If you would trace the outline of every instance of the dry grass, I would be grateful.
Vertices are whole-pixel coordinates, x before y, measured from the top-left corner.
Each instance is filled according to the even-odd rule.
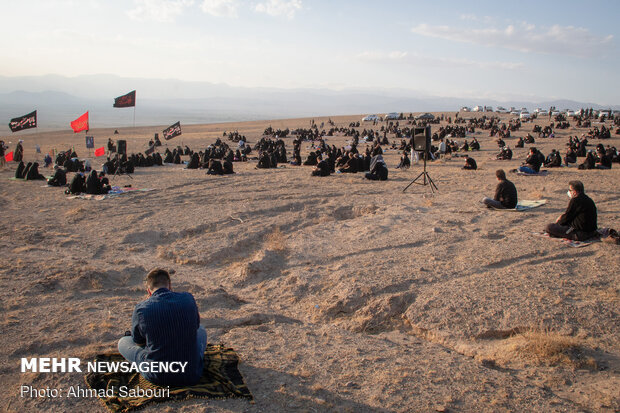
[[[286,240],[284,235],[279,228],[275,228],[273,232],[265,236],[265,244],[268,249],[274,251],[284,251],[287,249]]]
[[[530,329],[530,330],[514,336],[506,340],[504,347],[505,355],[508,360],[519,359],[523,361],[550,366],[563,365],[578,368],[582,368],[597,369],[597,364],[593,357],[586,356],[586,348],[583,342],[575,337],[563,335],[559,333],[548,330],[538,330]]]

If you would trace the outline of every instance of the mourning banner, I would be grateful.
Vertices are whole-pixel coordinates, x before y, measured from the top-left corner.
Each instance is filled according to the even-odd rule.
[[[23,116],[11,119],[9,125],[12,132],[16,132],[18,131],[37,127],[37,110]]]
[[[181,130],[180,121],[163,130],[163,135],[166,140],[169,140],[177,136],[181,135]]]
[[[133,91],[128,93],[128,94],[115,98],[114,102],[113,107],[118,108],[131,107],[135,107],[136,99],[136,92],[135,90]]]

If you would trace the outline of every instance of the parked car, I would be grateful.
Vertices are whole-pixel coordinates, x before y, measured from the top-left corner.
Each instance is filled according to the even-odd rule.
[[[531,119],[531,117],[530,113],[526,110],[522,111],[521,112],[519,115],[519,118],[522,120],[527,120]]]
[[[572,117],[576,116],[575,112],[571,110],[567,110],[566,112],[566,116],[568,117]]]
[[[607,118],[609,118],[611,115],[611,110],[601,110],[598,115],[599,120],[600,119],[604,117]]]
[[[493,110],[492,106],[485,106],[484,109],[485,112],[493,112]]]
[[[514,108],[511,108],[510,114],[513,115],[520,115],[521,111],[518,110]]]
[[[415,120],[431,120],[435,119],[435,116],[429,113],[426,113],[422,114],[415,116]]]
[[[375,114],[371,114],[373,115],[368,115],[362,118],[362,121],[365,122],[371,122],[378,121],[379,119],[379,117]]]
[[[461,108],[460,111],[465,112],[470,112],[471,110],[471,108],[465,106]]]
[[[496,110],[497,113],[509,113],[509,111],[505,108],[501,106],[498,106]]]
[[[399,118],[399,114],[395,112],[392,112],[385,115],[384,120],[398,120]]]
[[[484,111],[484,110],[483,106],[475,106],[473,109],[474,112],[480,112]]]

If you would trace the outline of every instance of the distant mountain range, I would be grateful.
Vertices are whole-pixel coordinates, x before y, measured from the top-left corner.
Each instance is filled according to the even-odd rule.
[[[285,118],[397,112],[417,112],[458,111],[459,107],[480,105],[509,107],[546,108],[553,106],[559,109],[602,108],[620,109],[619,105],[606,106],[593,103],[564,100],[534,101],[504,101],[428,96],[407,90],[389,89],[384,90],[348,89],[338,91],[327,89],[291,89],[235,87],[205,82],[192,82],[169,79],[154,79],[124,78],[112,75],[94,75],[71,77],[48,75],[23,77],[0,77],[0,123],[0,134],[9,134],[8,120],[37,109],[39,130],[69,129],[69,122],[88,110],[90,114],[91,128],[108,127],[127,127],[133,125],[134,108],[119,109],[111,107],[116,97],[137,89],[137,105],[135,109],[135,126],[169,125],[177,121],[188,124]]]

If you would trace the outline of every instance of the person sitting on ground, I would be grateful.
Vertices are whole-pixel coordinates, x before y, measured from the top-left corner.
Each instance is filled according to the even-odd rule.
[[[220,161],[215,159],[210,159],[209,161],[207,174],[212,175],[223,175],[224,173],[222,165]]]
[[[318,160],[317,153],[313,151],[310,151],[306,160],[303,164],[303,165],[308,166],[314,166],[318,164]]]
[[[508,146],[504,147],[496,157],[497,160],[511,160],[513,155],[513,153],[512,151]]]
[[[259,158],[258,165],[257,163],[257,168],[262,169],[266,169],[271,168],[271,159],[270,155],[266,152],[262,152]]]
[[[191,155],[191,158],[187,165],[186,169],[198,169],[200,166],[199,154],[195,152]]]
[[[54,167],[55,171],[54,175],[49,179],[47,180],[47,184],[50,186],[65,186],[67,183],[66,173],[65,169],[57,165]]]
[[[92,170],[88,176],[86,180],[86,188],[85,192],[88,194],[98,195],[103,193],[103,190],[101,182],[97,174],[96,170]]]
[[[22,179],[24,178],[24,174],[25,166],[23,161],[20,161],[16,170],[15,173],[14,177],[17,179]]]
[[[476,138],[473,138],[473,139],[469,146],[471,151],[476,151],[480,150],[480,145]]]
[[[524,147],[524,143],[525,143],[522,137],[519,137],[519,138],[516,144],[515,143],[515,148],[522,148]]]
[[[67,194],[79,194],[84,192],[85,188],[85,179],[83,173],[79,172],[73,176],[73,177],[69,185],[69,188],[64,192]]]
[[[570,163],[576,163],[577,159],[577,154],[574,148],[572,147],[568,147],[564,158],[564,162],[567,167]]]
[[[514,209],[516,206],[518,201],[517,190],[515,186],[511,181],[507,180],[505,172],[502,168],[496,171],[496,177],[499,182],[496,188],[495,194],[493,199],[486,197],[483,198],[481,202],[489,207],[500,209]]]
[[[202,376],[204,351],[207,343],[207,335],[205,329],[201,326],[199,312],[194,297],[188,292],[181,293],[173,292],[169,273],[165,270],[157,268],[147,273],[146,286],[149,298],[137,304],[133,312],[131,334],[121,338],[118,344],[118,350],[129,362],[176,362],[187,363],[182,372],[156,372],[140,373],[149,381],[160,386],[186,386],[196,384]]]
[[[339,168],[340,173],[357,173],[359,168],[358,167],[358,160],[356,154],[352,152],[349,153],[349,158],[346,162],[343,167]]]
[[[403,153],[403,155],[401,156],[399,164],[396,168],[397,169],[406,169],[410,168],[411,164],[411,163],[410,159],[406,150],[404,150]]]
[[[471,157],[466,155],[465,158],[465,164],[462,169],[469,170],[477,170],[477,164],[474,158]]]
[[[38,162],[34,162],[27,171],[25,177],[23,177],[27,180],[43,180],[47,179],[43,175],[39,173],[38,166],[39,166]]]
[[[377,155],[371,159],[370,171],[365,174],[365,178],[371,180],[379,180],[384,181],[388,179],[388,169],[382,156],[383,155]]]
[[[602,146],[597,148],[597,160],[595,166],[596,169],[611,169],[612,165],[612,163],[611,159],[606,153],[604,149]]]
[[[546,226],[545,231],[552,237],[564,238],[572,240],[583,241],[597,236],[597,210],[594,201],[584,193],[584,184],[580,181],[570,181],[568,194],[570,201],[566,210],[555,222]]]
[[[226,160],[223,163],[223,174],[234,174],[233,165],[234,164],[230,161]]]
[[[469,149],[469,145],[466,139],[463,144],[459,149],[461,151],[465,151],[463,152],[469,151],[470,147]]]
[[[518,171],[528,174],[537,174],[539,173],[542,162],[539,155],[538,156],[538,151],[535,147],[531,147],[529,156],[526,159],[525,163],[518,168]]]
[[[319,160],[318,164],[314,167],[311,176],[320,176],[322,177],[331,175],[330,174],[330,167],[328,161],[319,156],[318,160]]]
[[[545,160],[544,165],[546,168],[557,167],[561,167],[562,165],[562,160],[560,154],[557,150],[553,149],[551,153],[549,154]]]
[[[585,159],[583,163],[578,165],[578,169],[582,170],[586,169],[594,169],[595,167],[596,160],[594,156],[592,151],[591,150],[587,152]]]

